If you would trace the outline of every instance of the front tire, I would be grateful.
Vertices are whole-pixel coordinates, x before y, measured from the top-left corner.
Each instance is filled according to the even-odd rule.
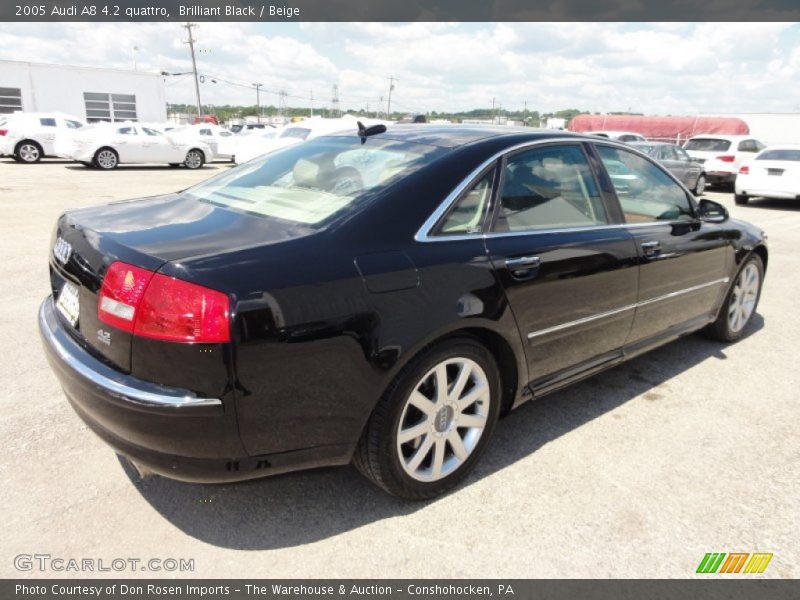
[[[421,500],[439,495],[454,487],[471,471],[488,443],[498,418],[502,395],[499,369],[491,353],[481,344],[469,337],[458,337],[431,347],[410,362],[400,373],[386,391],[370,417],[354,457],[354,463],[361,473],[388,493],[408,500]]]
[[[716,321],[709,326],[707,331],[711,337],[723,342],[735,342],[743,336],[746,328],[756,311],[760,297],[763,282],[764,270],[763,262],[760,256],[753,254],[745,262],[737,274],[736,278],[723,303]]]
[[[191,149],[187,154],[183,164],[190,169],[198,169],[202,167],[205,161],[205,157],[202,151],[195,149]]]
[[[95,154],[93,164],[99,168],[105,170],[111,170],[117,167],[119,163],[119,157],[115,150],[106,147],[98,150]]]
[[[14,155],[15,159],[19,162],[30,164],[39,162],[43,156],[43,149],[37,142],[30,140],[25,140],[16,145]]]
[[[736,205],[747,205],[749,201],[749,197],[747,195],[739,194],[735,194],[734,197],[734,201]]]
[[[701,196],[704,192],[706,188],[706,181],[705,176],[701,174],[698,178],[695,185],[693,192],[697,196]]]

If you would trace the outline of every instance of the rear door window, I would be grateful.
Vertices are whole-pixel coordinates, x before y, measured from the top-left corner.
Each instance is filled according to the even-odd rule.
[[[504,168],[502,190],[494,230],[502,232],[532,231],[545,229],[583,227],[608,223],[608,218],[585,153],[579,145],[556,145],[521,151],[509,157]]]
[[[56,127],[56,119],[54,118],[41,118],[39,119],[41,127],[42,126],[51,127]]]

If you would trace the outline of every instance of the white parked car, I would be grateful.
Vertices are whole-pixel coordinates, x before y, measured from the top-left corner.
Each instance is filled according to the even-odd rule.
[[[750,136],[706,134],[692,137],[683,146],[690,156],[699,160],[703,166],[707,183],[733,186],[736,179],[739,168],[743,161],[750,158],[765,148],[764,144]]]
[[[787,199],[800,199],[800,145],[776,145],[763,150],[754,157],[745,161],[740,167],[735,184],[735,202],[740,205],[747,204],[751,197],[757,197]]]
[[[234,160],[238,165],[272,151],[318,137],[345,130],[356,130],[359,121],[368,127],[376,124],[393,125],[392,122],[373,119],[360,118],[350,115],[345,115],[339,118],[330,119],[319,117],[315,117],[289,124],[277,130],[274,137],[255,134],[241,138],[241,144],[237,145]]]
[[[590,131],[585,134],[603,137],[622,142],[643,142],[647,141],[645,137],[637,133],[621,131],[608,131],[605,130],[601,131]]]
[[[183,141],[176,139],[153,128],[130,122],[123,123],[98,123],[86,126],[59,141],[56,150],[58,154],[80,162],[85,165],[105,169],[112,169],[121,164],[141,164],[164,163],[174,167],[183,165],[191,169],[198,169],[215,158],[209,145],[194,141]]]
[[[193,141],[206,144],[210,147],[214,154],[215,158],[227,160],[232,160],[234,154],[226,152],[226,148],[221,146],[222,142],[234,137],[234,133],[223,127],[215,124],[207,123],[183,126],[172,129],[167,132],[171,138],[189,143]]]
[[[80,128],[85,124],[81,119],[60,113],[33,113],[17,112],[7,115],[0,115],[0,155],[9,155],[19,162],[28,163],[37,163],[42,157],[55,155],[54,146],[56,139],[66,132]]]

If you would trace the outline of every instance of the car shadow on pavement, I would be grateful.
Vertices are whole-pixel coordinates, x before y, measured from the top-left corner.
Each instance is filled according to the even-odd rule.
[[[131,171],[176,171],[186,169],[182,166],[172,167],[168,165],[131,165],[123,164],[118,166],[113,169],[106,170],[94,167],[90,167],[77,163],[72,163],[64,167],[70,170],[74,170],[96,172]],[[213,164],[213,165],[205,164],[197,170],[206,170],[218,168],[220,165]]]
[[[380,520],[414,513],[437,501],[407,502],[391,497],[371,484],[352,467],[317,469],[235,484],[209,485],[183,483],[155,476],[141,480],[126,460],[119,461],[139,492],[160,514],[183,532],[207,543],[232,549],[259,550],[297,546],[333,536]],[[639,396],[648,401],[657,401],[675,392],[669,390],[667,382],[675,376],[707,360],[724,360],[726,345],[707,339],[701,335],[691,335],[537,401],[525,404],[500,421],[486,452],[471,475],[453,493],[530,455],[543,446]],[[763,318],[757,313],[748,327],[747,337],[764,327]]]
[[[748,204],[736,206],[738,208],[746,210],[752,208],[760,208],[776,210],[791,211],[800,211],[800,204],[797,200],[789,199],[760,198],[756,197],[749,200]]]

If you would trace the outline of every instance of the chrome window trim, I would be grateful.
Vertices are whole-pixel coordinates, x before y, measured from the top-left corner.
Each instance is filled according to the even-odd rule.
[[[612,316],[662,301],[670,299],[709,287],[716,285],[725,284],[731,280],[728,276],[720,279],[715,280],[659,296],[593,315],[540,330],[528,333],[527,338],[531,339],[569,328]]]
[[[171,395],[165,388],[164,393],[156,393],[132,387],[95,371],[77,357],[65,346],[65,342],[77,345],[68,338],[67,334],[53,329],[48,320],[48,311],[51,319],[55,319],[52,309],[53,301],[52,297],[47,297],[40,307],[39,314],[39,329],[45,341],[66,367],[82,378],[111,396],[135,404],[151,407],[178,408],[186,408],[216,406],[221,406],[222,402],[217,398],[200,398],[191,393],[176,389]]]
[[[621,148],[643,157],[663,170],[687,193],[691,206],[691,192],[664,167],[647,155],[624,143],[601,138],[595,139],[575,135],[577,137],[556,137],[524,142],[499,151],[484,161],[453,189],[417,231],[413,239],[418,242],[439,242],[458,241],[526,235],[534,235],[647,227],[660,226],[685,223],[681,221],[657,221],[645,223],[622,223],[591,226],[581,226],[509,232],[487,232],[452,235],[432,235],[432,230],[442,217],[459,198],[491,164],[506,155],[533,147],[550,144],[570,142],[580,144],[589,143]]]

